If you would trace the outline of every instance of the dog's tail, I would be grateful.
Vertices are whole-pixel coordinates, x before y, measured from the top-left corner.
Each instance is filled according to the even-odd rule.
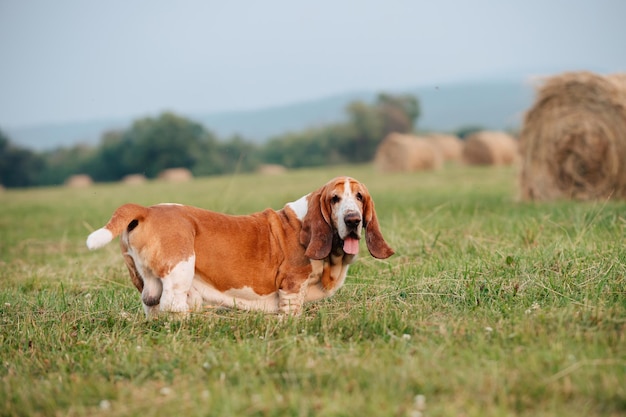
[[[91,250],[97,249],[111,242],[115,237],[119,235],[125,230],[131,231],[134,228],[147,216],[148,208],[135,204],[126,204],[119,207],[113,214],[111,218],[105,226],[91,233],[88,237],[86,243],[87,247]]]

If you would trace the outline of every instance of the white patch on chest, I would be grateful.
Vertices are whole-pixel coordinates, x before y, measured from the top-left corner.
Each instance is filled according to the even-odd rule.
[[[308,210],[308,194],[293,202],[287,203],[287,204],[295,213],[298,219],[302,221],[306,215]]]
[[[249,287],[245,287],[237,289],[230,289],[224,292],[218,290],[210,284],[196,276],[193,281],[192,287],[190,293],[191,303],[196,309],[201,305],[207,305],[234,308],[245,310],[257,310],[269,313],[274,313],[278,312],[278,292],[262,295],[256,293]]]

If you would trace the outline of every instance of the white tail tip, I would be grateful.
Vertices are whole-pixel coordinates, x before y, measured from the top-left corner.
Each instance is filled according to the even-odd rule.
[[[113,239],[113,235],[109,230],[104,228],[100,228],[89,235],[86,242],[87,247],[91,250],[97,249],[109,243]]]

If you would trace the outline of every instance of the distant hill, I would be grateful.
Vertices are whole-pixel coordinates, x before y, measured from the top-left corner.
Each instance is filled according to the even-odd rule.
[[[523,113],[532,104],[533,94],[532,87],[520,80],[478,81],[406,89],[402,91],[388,91],[392,93],[413,93],[419,98],[422,110],[418,125],[419,130],[444,131],[453,131],[465,126],[479,126],[490,129],[512,129],[520,126]],[[222,139],[238,134],[249,140],[261,143],[275,135],[346,120],[345,107],[353,100],[374,101],[378,91],[366,92],[354,92],[313,100],[257,110],[234,111],[206,114],[180,114],[204,125]],[[133,118],[104,120],[3,129],[14,143],[38,151],[52,149],[63,146],[72,146],[79,143],[94,145],[98,143],[103,133],[110,130],[123,129],[131,125]]]

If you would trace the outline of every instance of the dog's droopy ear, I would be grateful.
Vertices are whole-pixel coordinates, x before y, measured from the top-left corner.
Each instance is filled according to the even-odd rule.
[[[328,209],[325,205],[323,188],[308,196],[308,208],[305,216],[300,234],[300,243],[306,247],[305,255],[309,258],[319,260],[328,257],[331,251],[332,247],[333,234],[329,216]]]
[[[385,259],[394,254],[394,250],[388,245],[382,236],[374,207],[374,203],[368,192],[368,197],[364,203],[365,234],[366,242],[369,251],[372,256],[379,259]]]

